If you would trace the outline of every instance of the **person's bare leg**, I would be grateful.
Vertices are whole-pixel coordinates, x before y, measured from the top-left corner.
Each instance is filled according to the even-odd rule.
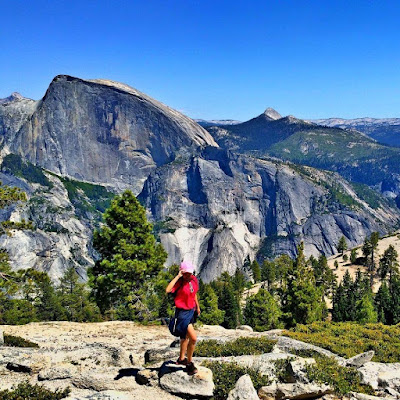
[[[184,360],[186,352],[187,351],[189,338],[187,336],[186,339],[181,339],[180,342],[180,354],[179,358],[180,360]]]
[[[189,324],[188,327],[187,331],[187,335],[189,339],[189,342],[187,346],[187,355],[188,363],[192,362],[192,357],[194,352],[195,346],[197,339],[196,333],[192,324]]]

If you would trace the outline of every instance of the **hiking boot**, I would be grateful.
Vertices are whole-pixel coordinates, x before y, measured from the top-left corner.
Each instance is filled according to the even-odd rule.
[[[191,363],[188,363],[186,367],[186,371],[188,374],[189,375],[193,375],[197,373],[198,371],[193,362],[189,362]]]
[[[177,361],[176,360],[176,365],[180,365],[187,366],[188,364],[188,362],[187,358],[184,358],[182,361],[179,357]]]

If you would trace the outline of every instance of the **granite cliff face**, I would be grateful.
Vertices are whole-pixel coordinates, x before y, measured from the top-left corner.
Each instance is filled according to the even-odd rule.
[[[19,177],[7,170],[3,158],[0,179],[3,185],[19,188],[27,194],[27,202],[18,202],[0,210],[0,222],[9,221],[16,223],[29,220],[32,224],[31,228],[20,227],[16,229],[12,228],[6,231],[2,230],[0,237],[0,247],[8,252],[11,267],[15,270],[33,268],[37,270],[47,272],[54,282],[58,282],[68,268],[72,266],[84,282],[87,278],[87,268],[93,265],[95,254],[92,245],[93,230],[99,225],[101,214],[99,210],[105,208],[113,195],[102,187],[73,181],[47,173],[43,173],[41,169],[30,166],[31,169],[35,168],[36,178],[40,173],[43,179],[41,183]],[[30,177],[34,176],[31,171]]]
[[[232,273],[243,266],[245,260],[286,253],[293,256],[300,241],[304,240],[306,255],[334,254],[340,236],[345,235],[349,246],[360,244],[372,231],[388,232],[398,226],[400,214],[393,201],[387,200],[367,187],[351,184],[333,172],[325,172],[272,159],[259,159],[220,149],[210,134],[190,119],[128,86],[110,81],[80,79],[62,75],[55,78],[43,99],[37,102],[15,94],[0,102],[1,182],[20,187],[28,194],[28,202],[0,211],[0,220],[20,221],[24,219],[33,221],[34,229],[13,230],[12,236],[0,235],[0,246],[7,249],[14,268],[34,268],[47,271],[56,281],[68,267],[72,264],[84,280],[95,255],[91,243],[93,229],[99,222],[99,216],[112,195],[102,186],[88,189],[89,182],[111,187],[117,192],[129,188],[140,197],[155,225],[155,231],[169,254],[168,264],[179,262],[184,258],[192,259],[204,281],[210,281],[225,271]],[[282,118],[271,108],[262,115],[246,123],[218,128],[222,136],[216,138],[221,144],[250,150],[260,140],[272,146],[296,136],[299,130],[310,129],[315,139],[319,134],[319,128],[291,117]],[[48,171],[23,162],[19,156]],[[302,147],[293,145],[292,152]]]
[[[20,107],[21,100],[6,102],[0,105],[0,127],[4,126],[3,131],[3,140],[12,152],[22,156],[31,162],[58,174],[72,177],[76,179],[108,185],[121,190],[129,187],[137,194],[141,189],[144,181],[152,170],[165,163],[172,161],[178,154],[185,154],[205,145],[216,145],[210,134],[190,119],[136,90],[126,85],[110,81],[98,80],[84,80],[62,75],[56,77],[50,85],[43,99]]]
[[[340,237],[344,234],[350,246],[358,244],[373,231],[384,232],[398,222],[399,212],[384,202],[378,209],[373,209],[356,195],[350,184],[336,174],[305,168],[300,171],[296,166],[269,160],[261,160],[235,154],[212,147],[204,149],[199,155],[160,167],[150,175],[139,197],[148,208],[159,232],[160,238],[169,255],[168,264],[179,262],[184,258],[191,259],[198,267],[198,272],[203,280],[211,281],[225,271],[232,273],[243,266],[246,257],[271,256],[283,253],[295,254],[297,245],[303,239],[307,255],[323,253],[329,256],[337,251],[336,246]],[[354,204],[347,204],[331,194],[333,187],[346,198],[353,199]]]

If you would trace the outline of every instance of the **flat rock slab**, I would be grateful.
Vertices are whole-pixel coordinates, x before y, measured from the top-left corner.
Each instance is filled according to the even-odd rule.
[[[340,357],[333,353],[327,350],[317,346],[287,337],[282,336],[275,337],[278,341],[275,347],[279,348],[280,350],[288,353],[293,352],[297,350],[301,350],[314,351],[320,354],[325,356],[332,357],[341,365],[345,365],[346,361],[343,357]]]
[[[227,400],[259,400],[259,398],[251,380],[250,376],[246,374],[240,377],[236,384],[234,389],[230,391]]]
[[[161,388],[171,393],[184,397],[188,396],[196,398],[207,398],[213,396],[214,385],[212,373],[210,369],[204,367],[198,366],[198,373],[194,375],[188,375],[182,367],[165,364],[160,371],[160,384]]]
[[[376,390],[380,388],[391,387],[396,390],[399,391],[396,387],[396,383],[391,381],[388,377],[393,377],[400,376],[400,363],[389,363],[367,362],[360,368],[358,370],[361,374],[361,382],[364,384],[368,384],[372,386],[372,388]],[[393,387],[390,385],[394,385]],[[382,377],[382,379],[379,378]]]
[[[265,400],[273,399],[280,400],[286,399],[289,400],[297,400],[310,399],[320,397],[327,394],[332,394],[333,392],[332,388],[328,385],[312,383],[307,384],[299,383],[274,383],[273,385],[261,387],[258,393],[260,399]]]
[[[38,380],[41,381],[48,380],[52,380],[67,379],[73,377],[76,373],[77,375],[77,368],[71,365],[67,365],[63,366],[55,366],[41,370],[38,375]]]
[[[71,383],[76,387],[80,389],[87,389],[97,391],[99,392],[108,390],[129,391],[137,387],[138,385],[133,377],[129,376],[118,379],[120,370],[111,368],[107,370],[101,369],[85,370],[71,379]]]

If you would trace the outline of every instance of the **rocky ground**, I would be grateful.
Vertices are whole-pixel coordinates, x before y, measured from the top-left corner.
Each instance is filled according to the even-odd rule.
[[[39,344],[40,349],[1,346],[2,336],[0,332],[0,391],[27,380],[33,383],[38,383],[50,389],[70,387],[71,393],[67,400],[91,399],[96,400],[146,400],[158,398],[169,400],[185,397],[195,399],[212,397],[214,385],[211,370],[200,366],[204,358],[197,358],[196,363],[199,367],[199,373],[191,377],[170,362],[177,358],[178,350],[167,328],[162,326],[143,326],[130,322],[81,323],[59,322],[33,323],[22,326],[0,326],[5,334],[21,336]],[[274,360],[290,358],[292,349],[312,349],[335,357],[340,364],[356,366],[362,374],[364,381],[370,383],[381,397],[400,400],[400,363],[386,364],[370,362],[374,352],[368,353],[346,360],[320,348],[281,336],[279,331],[255,333],[248,329],[227,330],[217,326],[204,326],[198,329],[199,340],[210,338],[226,341],[242,336],[267,336],[277,339],[277,343],[271,353],[255,356],[224,357],[217,360],[252,367],[274,380]],[[241,378],[229,396],[229,400],[252,399],[301,399],[323,397],[333,398],[332,387],[310,383],[304,373],[305,366],[315,360],[297,357],[290,363],[292,383],[274,383],[259,390],[257,395],[247,375]],[[365,395],[353,394],[359,400],[369,400]]]

